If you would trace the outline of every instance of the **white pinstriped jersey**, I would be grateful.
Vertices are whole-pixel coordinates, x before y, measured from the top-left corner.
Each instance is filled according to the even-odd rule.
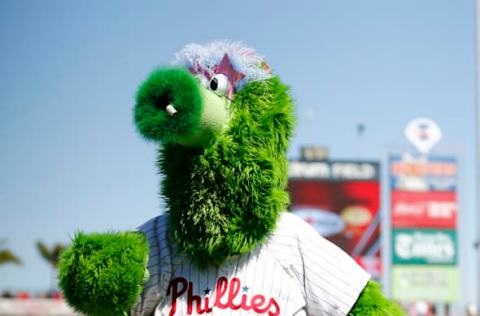
[[[147,235],[150,247],[148,267],[150,277],[141,296],[131,312],[134,316],[145,315],[267,315],[271,316],[310,315],[346,315],[353,305],[369,279],[369,275],[363,270],[345,253],[339,248],[320,236],[309,224],[293,214],[283,212],[280,216],[276,229],[265,244],[259,246],[250,253],[240,256],[232,257],[227,264],[217,268],[212,266],[205,270],[200,270],[186,258],[175,254],[172,244],[168,241],[166,225],[167,215],[158,216],[138,228]]]

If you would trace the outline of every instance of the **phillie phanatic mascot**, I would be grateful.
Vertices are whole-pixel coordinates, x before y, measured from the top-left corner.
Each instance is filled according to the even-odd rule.
[[[402,315],[402,311],[393,303],[383,297],[377,284],[344,252],[319,235],[310,225],[286,211],[288,205],[286,152],[294,123],[292,101],[287,88],[272,71],[260,55],[251,48],[235,42],[215,42],[205,45],[189,44],[176,55],[173,67],[157,69],[151,73],[138,90],[134,115],[137,129],[145,139],[158,143],[158,166],[163,177],[161,191],[167,207],[164,213],[129,232],[88,234],[77,233],[70,248],[63,254],[59,273],[60,285],[69,304],[86,315],[306,315]]]

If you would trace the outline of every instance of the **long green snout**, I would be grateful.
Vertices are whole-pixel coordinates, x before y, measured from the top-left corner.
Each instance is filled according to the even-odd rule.
[[[164,68],[155,71],[143,82],[138,91],[136,99],[136,104],[134,113],[136,125],[139,131],[145,138],[166,144],[171,143],[177,143],[185,146],[194,147],[208,146],[227,126],[229,119],[229,109],[230,101],[225,97],[216,94],[201,85],[199,81],[186,70],[177,68]]]

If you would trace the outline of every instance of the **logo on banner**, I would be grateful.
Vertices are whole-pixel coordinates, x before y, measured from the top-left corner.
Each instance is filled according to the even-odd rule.
[[[417,118],[408,123],[405,130],[405,136],[420,152],[424,153],[428,153],[440,140],[442,136],[442,133],[439,127],[433,120],[426,118]]]

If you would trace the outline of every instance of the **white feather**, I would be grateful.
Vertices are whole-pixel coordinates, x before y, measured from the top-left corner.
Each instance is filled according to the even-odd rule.
[[[184,66],[188,68],[201,67],[202,71],[206,71],[213,75],[214,67],[220,63],[224,55],[228,54],[234,69],[242,73],[246,76],[235,85],[235,90],[238,91],[249,82],[253,81],[264,80],[272,77],[271,71],[262,67],[264,63],[263,56],[259,55],[256,51],[240,42],[224,41],[215,41],[204,45],[193,43],[187,45],[179,52],[175,56],[173,64],[179,66]]]

